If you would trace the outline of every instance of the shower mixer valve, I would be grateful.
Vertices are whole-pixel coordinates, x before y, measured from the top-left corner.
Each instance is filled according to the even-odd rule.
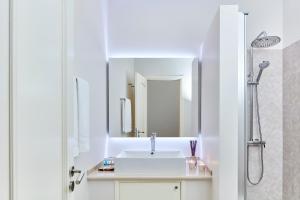
[[[256,140],[250,141],[247,142],[248,146],[263,146],[265,149],[266,145],[266,142],[265,141],[261,141],[258,139],[254,139]]]

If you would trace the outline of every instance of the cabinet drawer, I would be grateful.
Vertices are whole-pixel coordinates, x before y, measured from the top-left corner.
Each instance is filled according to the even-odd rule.
[[[119,199],[117,200],[180,200],[181,192],[181,183],[179,182],[119,182]]]

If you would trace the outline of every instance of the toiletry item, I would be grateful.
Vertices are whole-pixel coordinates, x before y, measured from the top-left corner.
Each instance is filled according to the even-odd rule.
[[[206,168],[206,166],[204,162],[200,160],[198,163],[198,168],[200,173],[203,172],[205,172]]]
[[[192,157],[195,156],[197,144],[197,140],[190,140],[191,155]]]
[[[114,162],[112,158],[108,158],[104,159],[100,164],[100,168],[99,166],[98,171],[114,171]]]
[[[113,160],[108,159],[104,159],[106,160],[103,160],[103,165],[106,166],[113,165]]]
[[[192,156],[188,158],[188,161],[189,169],[196,169],[197,167],[197,159],[198,161],[197,157],[193,156]]]
[[[102,166],[97,170],[100,171],[114,171],[114,167],[112,166]]]
[[[196,154],[197,140],[190,140],[190,142],[191,156],[188,161],[189,165],[190,170],[191,169],[195,169],[197,166],[197,157],[194,155]]]

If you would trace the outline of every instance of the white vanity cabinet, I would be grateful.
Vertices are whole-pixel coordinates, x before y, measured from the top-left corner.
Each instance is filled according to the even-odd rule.
[[[87,180],[89,191],[89,200],[212,200],[212,179],[211,172],[206,170],[203,171],[198,168],[196,169],[191,169],[187,166],[185,169],[186,173],[175,173],[171,174],[165,173],[158,173],[149,175],[149,173],[127,173],[105,172],[99,172],[96,167],[88,172]]]
[[[211,182],[211,178],[187,179],[176,179],[175,177],[172,179],[139,179],[141,178],[133,179],[112,179],[108,180],[94,179],[89,179],[88,184],[90,195],[89,200],[212,200]]]

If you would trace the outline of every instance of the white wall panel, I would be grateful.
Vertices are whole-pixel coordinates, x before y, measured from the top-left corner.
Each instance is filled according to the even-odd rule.
[[[239,66],[239,51],[240,45],[239,36],[240,26],[238,6],[221,6],[220,11],[216,16],[212,24],[207,38],[204,45],[202,59],[202,111],[201,136],[203,143],[203,157],[206,162],[213,171],[213,200],[238,200],[238,145],[239,89],[238,68],[244,66]]]
[[[219,78],[220,70],[220,15],[219,12],[215,17],[213,22],[211,25],[208,36],[205,41],[203,49],[202,60],[202,77],[201,84],[202,82],[201,93],[201,137],[203,142],[202,153],[204,161],[208,164],[209,168],[213,170],[213,196],[214,200],[217,200],[219,197],[218,189],[219,175],[218,166],[219,168],[219,145],[220,141],[219,124],[219,100],[220,82]]]

